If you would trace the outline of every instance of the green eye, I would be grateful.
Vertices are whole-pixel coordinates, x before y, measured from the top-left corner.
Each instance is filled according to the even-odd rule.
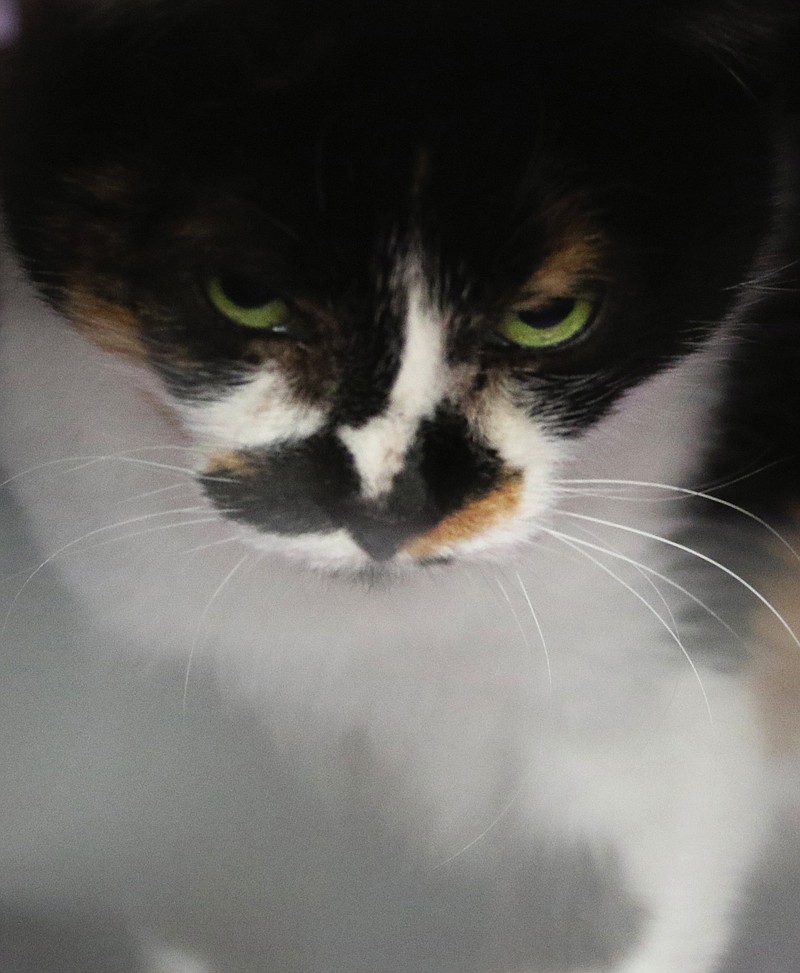
[[[251,282],[244,278],[214,276],[208,280],[206,289],[209,300],[216,310],[234,323],[249,328],[268,331],[272,334],[296,338],[305,337],[300,334],[289,308],[283,300],[273,298],[262,286]]]
[[[562,345],[585,330],[592,321],[596,307],[596,302],[590,299],[579,298],[554,300],[539,309],[518,311],[506,316],[495,329],[495,333],[507,342],[518,347],[533,349],[549,349]]]

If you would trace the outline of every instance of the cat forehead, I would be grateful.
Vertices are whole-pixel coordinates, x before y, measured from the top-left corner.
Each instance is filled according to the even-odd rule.
[[[64,140],[75,209],[97,214],[96,248],[88,225],[84,239],[101,255],[122,236],[113,228],[128,220],[131,231],[119,250],[131,251],[130,237],[146,231],[151,238],[173,232],[172,254],[215,264],[233,255],[296,292],[329,291],[332,278],[348,278],[361,291],[395,262],[394,243],[418,237],[432,275],[456,292],[469,280],[473,300],[511,298],[554,252],[561,252],[560,269],[551,272],[545,290],[558,295],[575,275],[597,264],[596,234],[585,226],[596,187],[586,183],[635,182],[646,177],[606,133],[607,109],[619,95],[633,108],[616,110],[618,127],[632,111],[634,124],[645,129],[651,115],[607,69],[607,54],[563,34],[588,18],[556,17],[557,5],[535,5],[546,22],[537,32],[511,31],[510,7],[489,15],[470,3],[451,21],[442,15],[452,4],[432,4],[430,17],[396,24],[401,4],[382,5],[362,21],[352,15],[357,5],[341,4],[338,18],[306,19],[268,4],[235,4],[255,26],[250,37],[230,12],[218,34],[222,6],[211,2],[156,5],[165,11],[186,10],[172,31],[137,23],[133,41],[103,17],[104,45],[75,33],[75,50],[58,50],[68,66],[59,72],[70,123],[87,134],[79,149]],[[643,63],[640,40],[626,48],[628,56]],[[307,3],[297,9],[334,11],[338,5]],[[99,169],[87,162],[94,156],[112,161]],[[72,167],[72,153],[88,161]],[[628,70],[617,58],[614,74]]]
[[[699,272],[684,273],[680,295],[672,295],[671,278],[697,262],[726,286],[746,249],[746,224],[720,225],[730,194],[749,199],[735,175],[748,151],[740,122],[740,89],[714,67],[711,89],[694,82],[708,79],[706,64],[678,55],[652,60],[655,27],[644,36],[606,30],[601,44],[565,30],[592,18],[547,19],[539,32],[510,31],[508,18],[466,4],[463,18],[428,31],[429,21],[411,19],[395,32],[382,30],[400,6],[356,22],[342,4],[341,25],[298,20],[295,6],[236,5],[249,16],[241,22],[210,1],[163,30],[144,18],[135,29],[68,30],[23,76],[46,110],[32,114],[23,95],[11,166],[16,182],[9,199],[11,217],[48,274],[48,293],[77,309],[76,318],[110,320],[113,338],[138,315],[160,359],[167,350],[180,368],[205,374],[259,363],[258,337],[240,335],[209,307],[208,281],[233,271],[307,305],[332,332],[378,344],[405,320],[394,277],[411,252],[419,254],[429,299],[467,324],[491,322],[528,299],[567,298],[609,291],[603,314],[611,341],[593,346],[600,368],[619,370],[635,350],[622,333],[629,320],[656,340],[667,356],[678,346],[681,317],[714,319]],[[340,382],[341,375],[324,372],[321,351],[308,385]],[[329,363],[350,354],[322,341]],[[291,366],[300,353],[274,352]],[[355,43],[362,29],[375,44]],[[249,36],[243,23],[259,24]]]
[[[559,205],[543,206],[527,224],[524,237],[486,247],[474,227],[460,239],[444,241],[441,234],[428,233],[415,222],[379,228],[349,224],[317,218],[304,223],[288,213],[286,224],[225,202],[207,211],[200,207],[162,228],[142,260],[154,298],[180,308],[200,329],[209,309],[208,284],[216,279],[290,301],[293,309],[313,323],[315,334],[334,354],[359,331],[366,331],[372,343],[393,343],[404,331],[410,305],[421,300],[436,311],[441,326],[451,338],[483,320],[490,321],[516,307],[537,307],[548,301],[602,292],[609,277],[609,247],[603,233],[579,205],[562,200]],[[83,268],[71,275],[67,290],[72,316],[91,338],[127,354],[132,348],[131,311],[115,310],[116,297],[101,290],[129,287],[117,270],[103,278],[90,268],[101,268],[116,245],[123,260],[133,219],[120,215],[120,224],[86,224],[77,243]],[[126,181],[125,174],[116,171],[81,176],[87,192],[101,198],[115,194]]]

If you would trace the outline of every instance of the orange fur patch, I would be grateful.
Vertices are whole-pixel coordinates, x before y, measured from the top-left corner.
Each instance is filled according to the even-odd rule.
[[[560,201],[547,208],[544,215],[550,241],[550,249],[546,258],[537,269],[524,289],[524,293],[547,299],[553,299],[578,296],[576,292],[582,280],[603,278],[604,244],[601,234],[593,227],[591,220],[579,209],[579,204]]]
[[[414,540],[402,549],[416,558],[433,557],[457,543],[478,535],[486,531],[507,519],[517,510],[522,499],[523,479],[521,474],[511,474],[505,480],[502,485],[487,495],[473,501],[460,510],[443,519],[435,528]]]
[[[597,240],[590,236],[579,236],[564,241],[548,257],[531,278],[528,287],[538,295],[553,299],[571,296],[575,294],[577,282],[584,278],[597,276],[600,264],[600,252]]]
[[[234,475],[239,476],[246,476],[254,472],[254,466],[250,457],[247,453],[234,450],[230,450],[214,454],[210,457],[203,475],[208,476]]]
[[[68,288],[66,310],[76,329],[103,350],[140,362],[147,362],[147,355],[135,315],[128,309],[98,297],[78,283]]]

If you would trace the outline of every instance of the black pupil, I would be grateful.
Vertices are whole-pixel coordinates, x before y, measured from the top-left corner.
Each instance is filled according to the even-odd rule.
[[[566,299],[556,299],[550,302],[544,307],[533,310],[523,310],[518,312],[518,316],[525,324],[538,329],[551,329],[561,324],[574,308],[576,303],[575,299],[564,298]]]
[[[226,274],[219,278],[220,287],[227,298],[239,307],[250,309],[260,307],[276,299],[276,295],[268,290],[263,283],[248,278],[237,274]]]

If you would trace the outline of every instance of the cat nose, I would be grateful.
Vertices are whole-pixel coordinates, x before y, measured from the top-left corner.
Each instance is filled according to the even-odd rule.
[[[419,535],[423,530],[393,523],[382,524],[379,520],[371,523],[365,521],[357,525],[349,525],[349,532],[360,548],[376,562],[384,562],[389,560],[405,545],[407,541]]]
[[[495,454],[475,442],[463,417],[442,407],[434,417],[421,425],[416,441],[405,457],[405,463],[393,478],[389,490],[379,497],[355,496],[333,498],[328,508],[333,520],[346,528],[357,544],[375,561],[388,561],[401,550],[412,551],[415,541],[421,542],[468,503],[487,493],[497,484],[501,465]],[[423,547],[435,547],[437,542],[431,540]]]
[[[414,497],[404,492],[393,490],[389,496],[380,501],[370,501],[362,500],[349,507],[343,519],[347,530],[356,542],[373,560],[383,562],[389,560],[413,539],[428,532],[440,521],[442,514],[426,496]]]
[[[396,477],[390,490],[381,496],[373,498],[361,496],[352,497],[336,503],[335,519],[343,525],[358,545],[375,561],[387,561],[412,540],[428,531],[440,521],[444,513],[431,494],[427,484],[417,465],[411,462]]]

